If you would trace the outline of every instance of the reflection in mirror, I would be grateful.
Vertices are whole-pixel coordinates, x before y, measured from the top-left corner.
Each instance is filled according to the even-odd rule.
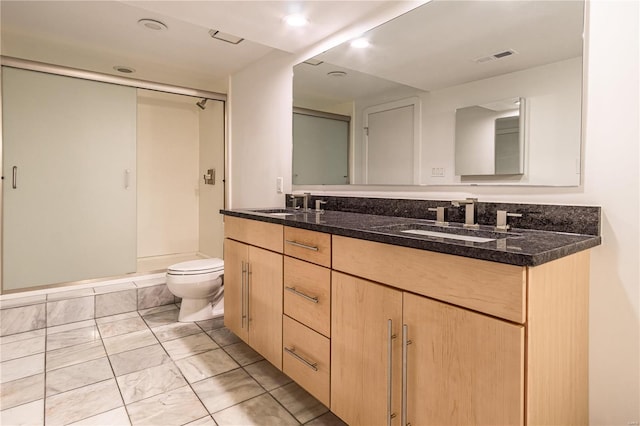
[[[293,113],[293,184],[299,185],[304,184],[313,184],[319,182],[327,184],[348,184],[348,154],[350,127],[350,116],[324,113],[308,109],[296,108]]]
[[[524,98],[511,98],[506,100],[456,109],[455,119],[455,174],[459,176],[498,175],[520,175],[524,173],[524,121],[525,117],[524,110],[525,102]]]
[[[572,186],[580,184],[580,169],[584,2],[527,0],[511,1],[458,1],[434,0],[365,33],[371,47],[357,50],[344,43],[294,67],[294,106],[302,107],[351,116],[349,175],[351,184],[366,184],[372,170],[367,170],[365,121],[368,108],[417,97],[420,106],[419,141],[414,152],[414,185],[499,184]],[[473,105],[482,105],[491,100],[526,97],[527,107],[523,115],[526,125],[519,138],[527,142],[517,154],[521,164],[515,173],[513,166],[496,168],[494,155],[488,164],[494,171],[478,174],[456,173],[456,110]],[[395,142],[391,136],[387,142],[392,146]],[[329,184],[317,180],[314,184]]]

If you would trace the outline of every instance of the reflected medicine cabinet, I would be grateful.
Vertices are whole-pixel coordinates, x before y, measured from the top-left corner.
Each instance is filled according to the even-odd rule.
[[[504,175],[520,175],[524,174],[525,130],[525,98],[511,98],[495,102],[456,109],[455,122],[455,174],[461,176]]]

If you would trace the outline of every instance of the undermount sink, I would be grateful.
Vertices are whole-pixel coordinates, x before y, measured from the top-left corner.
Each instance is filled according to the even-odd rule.
[[[407,230],[399,231],[407,234],[412,234],[444,238],[473,242],[483,243],[497,240],[494,238],[490,238],[480,237],[469,235],[461,235],[435,231],[431,231],[419,229],[411,229]]]
[[[299,213],[298,211],[290,209],[277,209],[273,208],[275,209],[263,209],[251,210],[252,212],[266,214],[273,216],[277,216],[281,217],[293,215]]]
[[[460,227],[447,227],[424,224],[412,223],[414,224],[400,224],[377,227],[378,230],[411,235],[438,238],[443,238],[468,242],[483,243],[489,242],[504,238],[516,236],[517,234],[490,231],[486,230],[477,230]]]

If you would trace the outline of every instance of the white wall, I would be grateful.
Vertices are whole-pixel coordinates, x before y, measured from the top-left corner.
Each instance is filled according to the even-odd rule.
[[[603,209],[602,245],[592,249],[590,303],[590,420],[592,425],[626,425],[640,420],[640,271],[638,266],[640,257],[640,216],[639,99],[639,2],[592,0],[589,4],[587,108],[584,159],[584,182],[582,186],[569,188],[533,187],[406,187],[393,191],[383,187],[355,187],[339,191],[326,192],[341,195],[363,195],[428,199],[447,199],[477,195],[481,201],[598,205]],[[282,205],[282,198],[272,194],[275,186],[274,176],[280,172],[290,184],[291,132],[291,71],[280,58],[269,58],[258,63],[234,78],[231,99],[235,104],[231,147],[234,151],[232,180],[234,207]],[[322,193],[321,186],[313,193]]]
[[[284,194],[278,194],[276,190],[276,179],[281,176],[285,182],[284,193],[291,191],[292,157],[292,76],[293,56],[282,52],[274,52],[231,77],[229,88],[229,137],[231,141],[228,152],[229,193],[228,208],[284,206]]]

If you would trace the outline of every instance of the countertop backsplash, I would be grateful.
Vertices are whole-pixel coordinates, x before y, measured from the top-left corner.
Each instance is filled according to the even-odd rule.
[[[478,201],[476,207],[477,223],[481,225],[496,225],[497,210],[505,210],[510,213],[522,214],[522,217],[509,217],[508,222],[512,228],[528,229],[599,236],[601,227],[601,208],[592,206],[553,205],[545,204],[527,204],[486,202]],[[447,220],[451,222],[464,223],[465,207],[453,207],[450,200],[426,200],[356,197],[314,195],[310,197],[309,207],[314,209],[316,200],[327,201],[322,207],[325,210],[422,219],[436,220],[436,213],[428,210],[429,207],[447,206]],[[291,194],[286,194],[286,207],[292,207]],[[302,202],[297,200],[298,206]]]

